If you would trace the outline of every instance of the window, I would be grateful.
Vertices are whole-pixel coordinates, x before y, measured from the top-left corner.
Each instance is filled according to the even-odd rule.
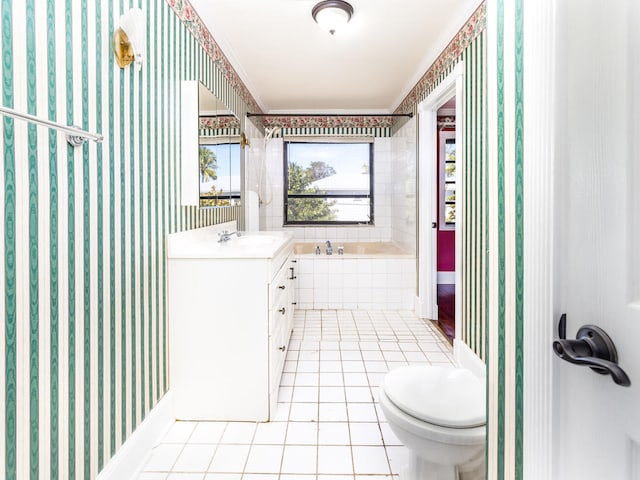
[[[285,142],[284,165],[285,177],[284,224],[373,224],[373,143]]]
[[[201,138],[199,150],[200,198],[200,207],[236,205],[240,198],[240,148],[239,143],[230,142],[228,137],[218,139],[214,137],[210,138]]]
[[[440,197],[439,201],[440,207],[440,230],[451,230],[455,229],[456,217],[456,150],[455,131],[443,131],[440,135]]]

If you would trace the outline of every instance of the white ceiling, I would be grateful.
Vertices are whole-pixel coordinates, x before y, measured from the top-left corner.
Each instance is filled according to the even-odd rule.
[[[478,6],[482,0],[349,0],[354,9],[354,15],[346,28],[333,36],[317,27],[310,13],[318,0],[190,0],[193,6],[264,112],[269,113],[392,113]]]

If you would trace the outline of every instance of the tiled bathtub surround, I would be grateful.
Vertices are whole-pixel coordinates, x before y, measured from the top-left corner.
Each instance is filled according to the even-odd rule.
[[[322,255],[296,255],[298,265],[296,295],[298,309],[359,309],[370,310],[393,309],[413,309],[415,296],[415,258],[409,256],[395,257],[376,257],[358,258],[335,255],[328,256]]]
[[[406,364],[452,364],[451,348],[429,324],[404,311],[381,311],[375,312],[340,310],[307,311],[297,312],[281,383],[277,417],[268,423],[224,422],[177,422],[153,451],[138,480],[306,480],[368,480],[396,479],[405,458],[405,449],[390,430],[376,403],[378,387],[386,371]]]

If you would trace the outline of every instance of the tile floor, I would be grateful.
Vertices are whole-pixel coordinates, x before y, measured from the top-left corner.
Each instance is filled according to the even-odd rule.
[[[405,458],[404,448],[390,430],[376,402],[378,387],[387,371],[406,364],[452,364],[451,346],[430,322],[421,320],[412,313],[403,311],[321,310],[300,310],[295,313],[294,327],[281,381],[278,408],[274,420],[268,423],[232,422],[177,422],[154,449],[138,480],[356,480],[396,479]]]

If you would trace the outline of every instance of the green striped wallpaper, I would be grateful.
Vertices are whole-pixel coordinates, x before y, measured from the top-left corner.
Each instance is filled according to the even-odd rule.
[[[524,76],[523,41],[523,1],[487,0],[488,31],[492,38],[488,51],[487,68],[490,80],[488,91],[488,158],[487,183],[489,190],[487,198],[490,222],[489,237],[489,289],[490,323],[488,329],[488,406],[489,418],[488,455],[488,479],[523,479],[523,414],[524,404],[523,352],[524,247],[523,210],[524,186],[523,172],[524,162],[523,80]]]
[[[463,194],[465,216],[462,231],[461,339],[487,364],[488,408],[487,441],[487,479],[523,479],[523,417],[524,413],[523,342],[523,249],[524,245],[523,214],[523,128],[523,84],[524,72],[523,49],[523,1],[487,0],[479,8],[395,112],[415,111],[419,103],[449,74],[456,63],[462,60],[465,68],[464,109],[465,155],[463,161],[464,174],[460,183]]]
[[[240,218],[240,208],[203,209],[180,207],[180,133],[179,104],[181,80],[199,79],[236,112],[246,111],[247,93],[208,54],[165,0],[1,0],[2,106],[104,134],[104,143],[70,147],[62,134],[18,120],[0,118],[0,183],[3,187],[0,234],[0,263],[4,274],[0,281],[0,307],[5,318],[0,333],[0,451],[0,479],[91,479],[97,474],[167,391],[166,234]],[[117,68],[111,51],[112,27],[122,13],[134,5],[143,9],[147,19],[147,43],[142,70]]]
[[[416,112],[420,103],[450,74],[459,62],[463,62],[465,79],[463,105],[464,117],[463,121],[464,141],[463,175],[459,180],[459,188],[464,191],[465,224],[462,231],[461,297],[461,329],[457,337],[469,346],[482,360],[486,361],[486,344],[488,317],[488,272],[487,249],[489,226],[487,204],[488,200],[487,175],[487,43],[485,3],[482,3],[397,109],[396,113],[409,111]],[[398,122],[394,128],[396,132],[403,122]]]

